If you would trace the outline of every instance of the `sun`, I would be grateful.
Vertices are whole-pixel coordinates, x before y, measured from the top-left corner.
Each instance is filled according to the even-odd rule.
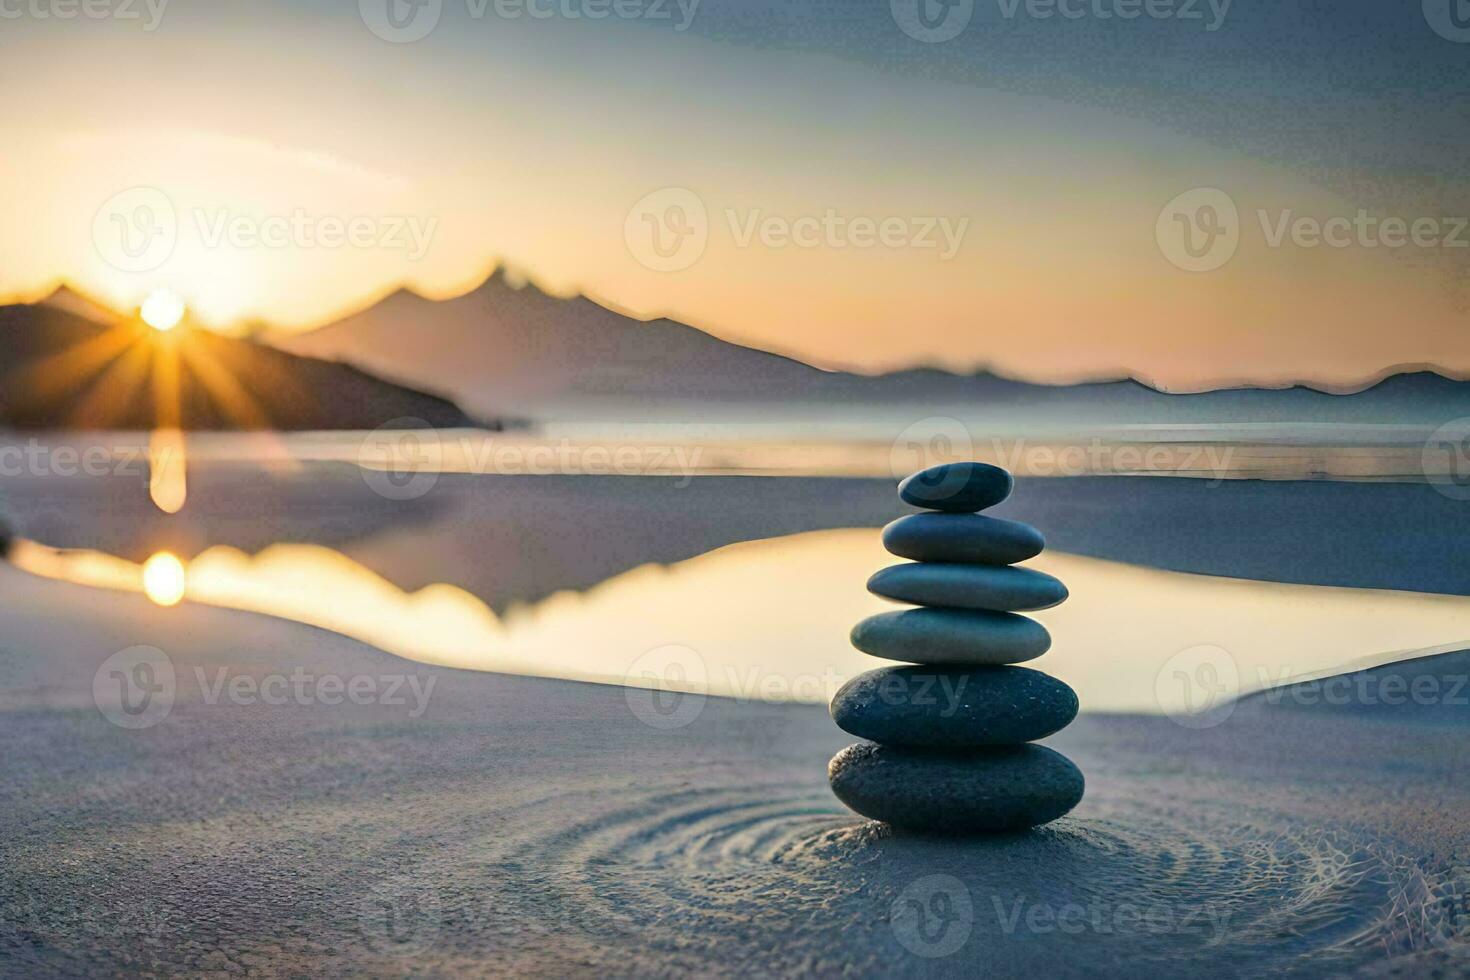
[[[182,321],[186,308],[183,299],[171,290],[157,289],[148,296],[140,308],[140,315],[143,321],[158,332],[165,332],[172,330]]]
[[[172,606],[181,601],[186,592],[187,574],[183,563],[171,553],[165,551],[156,553],[145,562],[142,573],[144,591],[148,598],[159,606]]]

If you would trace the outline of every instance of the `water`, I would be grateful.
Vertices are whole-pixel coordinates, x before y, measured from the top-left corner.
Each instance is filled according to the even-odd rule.
[[[99,439],[113,465],[103,473],[31,473],[8,481],[7,510],[25,538],[12,560],[33,573],[111,589],[145,590],[144,561],[167,551],[185,564],[184,600],[251,610],[334,630],[412,659],[461,667],[683,690],[764,701],[824,701],[851,675],[881,664],[849,647],[846,633],[861,617],[893,607],[863,590],[868,574],[894,560],[880,549],[876,528],[901,513],[885,455],[870,442],[831,442],[824,452],[735,440],[710,457],[710,443],[616,442],[534,435],[415,433],[412,446],[390,433],[385,444],[368,434],[210,435],[187,438],[187,495],[175,514],[149,503],[156,481],[143,437]],[[1463,530],[1454,501],[1421,482],[1240,480],[1261,458],[1319,469],[1327,457],[1383,472],[1400,451],[1260,445],[1223,479],[1108,477],[1025,479],[999,513],[1037,523],[1053,546],[1032,564],[1067,581],[1074,598],[1039,615],[1056,640],[1041,666],[1074,685],[1087,711],[1206,712],[1259,687],[1463,646],[1470,637]],[[665,451],[685,469],[610,475],[505,471],[507,460],[556,459],[634,460],[633,449]],[[1179,447],[1155,442],[1160,461]]]

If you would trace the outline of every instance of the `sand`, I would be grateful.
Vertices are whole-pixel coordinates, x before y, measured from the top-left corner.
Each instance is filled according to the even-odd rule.
[[[656,695],[619,688],[410,664],[347,638],[261,616],[187,604],[164,612],[137,596],[41,580],[0,568],[0,737],[7,749],[0,803],[0,973],[33,976],[151,972],[208,975],[697,975],[1076,976],[1110,973],[1209,976],[1470,973],[1470,924],[1466,918],[1465,709],[1449,703],[1375,712],[1253,699],[1216,727],[1193,731],[1162,717],[1088,714],[1048,744],[1072,757],[1088,776],[1088,796],[1072,815],[1040,831],[971,843],[890,837],[843,810],[825,787],[824,761],[847,741],[819,707]],[[138,643],[166,650],[179,681],[176,703],[156,726],[128,731],[109,722],[93,701],[93,675],[108,656]],[[214,683],[304,674],[370,680],[381,702],[391,681],[429,691],[428,703],[325,703],[319,679],[304,703],[265,704],[249,696],[205,698]],[[1412,669],[1462,676],[1465,657],[1449,655]]]

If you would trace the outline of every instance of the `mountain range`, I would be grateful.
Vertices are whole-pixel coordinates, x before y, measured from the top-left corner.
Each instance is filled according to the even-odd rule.
[[[380,380],[350,365],[306,357],[202,329],[179,328],[162,334],[133,318],[121,316],[63,286],[42,302],[0,307],[0,426],[19,429],[52,428],[142,430],[168,425],[190,430],[253,429],[306,430],[371,429],[416,418],[439,428],[474,424],[456,405],[445,399]]]
[[[365,429],[416,418],[438,427],[503,426],[507,420],[561,422],[892,422],[942,414],[998,431],[1035,425],[1064,427],[1324,423],[1433,427],[1470,416],[1470,383],[1422,369],[1393,374],[1355,394],[1334,394],[1302,386],[1283,389],[1237,388],[1194,394],[1169,394],[1130,379],[1069,385],[1037,385],[982,372],[968,376],[926,367],[875,376],[828,370],[768,351],[744,346],[670,319],[639,320],[585,296],[559,297],[502,268],[465,296],[436,302],[403,288],[363,310],[304,334],[265,333],[260,343],[193,328],[161,334],[64,286],[41,302],[0,307],[0,425],[15,428],[149,429],[159,425],[160,411],[173,411],[182,429]]]
[[[1168,394],[1131,379],[1067,385],[1032,384],[983,372],[965,376],[927,367],[876,376],[824,370],[772,352],[739,345],[671,319],[639,320],[584,296],[557,297],[502,269],[466,295],[435,302],[403,288],[359,312],[304,334],[271,336],[269,341],[300,355],[344,361],[395,381],[446,393],[472,414],[485,417],[513,416],[555,421],[709,421],[819,415],[854,418],[947,414],[992,424],[1055,423],[1069,425],[1268,423],[1322,423],[1438,425],[1470,414],[1470,384],[1423,369],[1393,373],[1359,393],[1335,394],[1301,386],[1283,389],[1237,388],[1194,394]]]

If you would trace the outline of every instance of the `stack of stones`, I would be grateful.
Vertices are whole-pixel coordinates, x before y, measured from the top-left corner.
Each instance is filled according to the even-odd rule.
[[[873,594],[922,607],[869,617],[852,630],[852,644],[870,655],[916,665],[879,668],[852,679],[837,692],[830,708],[841,729],[867,740],[842,750],[829,763],[829,778],[836,796],[858,813],[901,829],[927,833],[966,834],[1018,830],[1055,820],[1081,800],[1085,783],[1080,772],[1065,756],[1031,743],[1063,729],[1078,713],[1077,696],[1067,685],[1041,672],[1012,665],[1037,658],[1050,647],[1050,634],[1041,624],[1016,612],[1054,607],[1069,595],[1064,585],[1050,575],[1012,565],[1038,555],[1045,543],[1031,526],[976,513],[1007,498],[1014,483],[1005,470],[979,462],[937,466],[909,477],[898,488],[903,501],[930,511],[901,518],[884,528],[883,541],[888,552],[913,561],[881,569],[867,583]]]

